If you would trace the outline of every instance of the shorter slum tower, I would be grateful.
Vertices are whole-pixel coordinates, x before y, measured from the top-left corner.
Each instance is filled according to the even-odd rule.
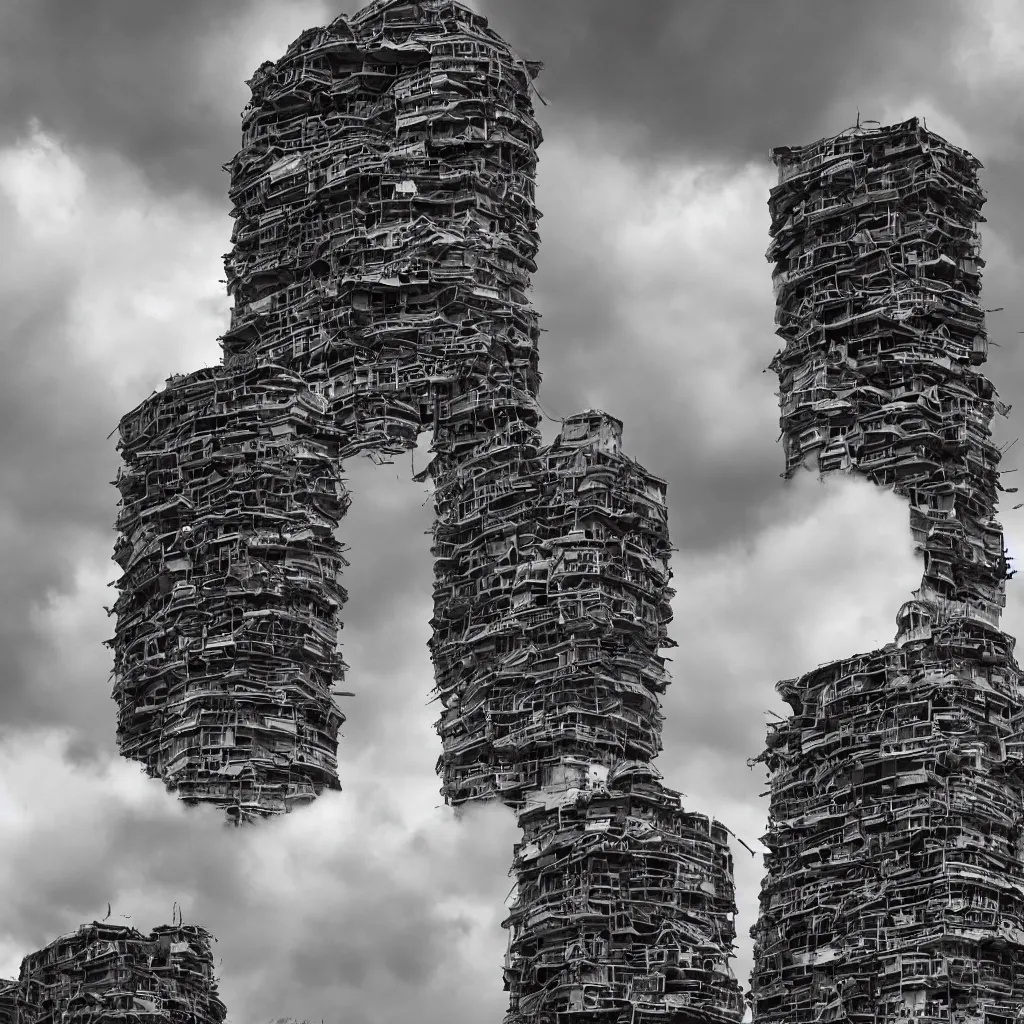
[[[155,928],[148,936],[130,927],[94,922],[59,938],[41,950],[24,958],[18,980],[0,982],[0,1024],[95,1024],[114,1020],[141,1024],[221,1024],[227,1013],[217,994],[210,935],[201,927],[180,925]]]
[[[597,410],[568,417],[551,446],[540,436],[538,317],[527,296],[538,246],[535,171],[541,132],[532,114],[531,83],[540,65],[521,60],[479,15],[450,0],[377,0],[357,14],[301,34],[281,60],[258,68],[242,123],[242,148],[229,165],[235,226],[225,269],[234,304],[221,367],[176,377],[121,422],[122,472],[115,675],[121,749],[188,801],[220,805],[238,822],[278,813],[338,785],[336,693],[345,667],[335,648],[343,602],[343,550],[333,534],[350,501],[341,476],[345,458],[406,452],[429,429],[434,458],[422,475],[435,484],[433,658],[440,719],[442,793],[451,805],[499,798],[519,814],[525,840],[515,848],[516,900],[509,917],[509,1023],[738,1022],[744,1007],[729,966],[734,936],[734,889],[725,827],[686,810],[651,765],[660,747],[670,589],[665,483],[622,453],[622,423]]]
[[[824,473],[856,473],[907,498],[912,536],[924,566],[921,586],[898,611],[896,640],[881,649],[828,664],[776,687],[793,712],[771,731],[762,758],[772,774],[766,867],[755,937],[754,1022],[784,1024],[829,1020],[885,1024],[910,1017],[925,1024],[953,1021],[1001,1024],[1019,1020],[1024,1000],[1024,880],[1021,675],[1013,656],[1014,640],[998,629],[1008,571],[1001,527],[995,517],[1000,454],[990,438],[993,413],[1006,411],[978,367],[987,355],[977,228],[984,197],[977,180],[978,161],[912,120],[887,128],[851,130],[808,146],[773,151],[780,178],[769,199],[778,331],[785,344],[771,365],[778,374],[787,477],[809,467]]]

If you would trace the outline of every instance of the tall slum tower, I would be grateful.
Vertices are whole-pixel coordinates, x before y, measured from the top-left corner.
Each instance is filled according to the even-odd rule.
[[[771,365],[779,376],[787,477],[815,463],[821,473],[857,473],[908,498],[912,536],[925,569],[920,587],[898,611],[896,640],[881,649],[838,661],[777,685],[793,714],[772,730],[761,758],[772,773],[765,876],[755,937],[754,1021],[792,1024],[824,1020],[880,1023],[905,1019],[994,1024],[1020,1020],[1024,997],[1024,885],[1021,675],[1013,656],[1014,640],[998,629],[1008,571],[1001,528],[995,517],[999,455],[989,432],[994,411],[1006,412],[978,367],[986,358],[987,342],[980,293],[979,224],[984,197],[977,180],[979,162],[912,120],[891,127],[853,130],[809,146],[774,150],[780,180],[769,197],[778,333],[786,342]]]
[[[518,812],[525,838],[515,851],[517,895],[509,917],[509,1023],[738,1021],[743,1004],[730,969],[736,908],[726,828],[686,810],[650,764],[659,751],[670,591],[665,484],[621,453],[622,423],[597,410],[570,416],[550,447],[539,433],[538,318],[527,297],[538,241],[534,191],[538,130],[529,92],[539,65],[519,59],[480,16],[449,0],[379,0],[358,13],[301,34],[281,60],[258,68],[243,119],[243,146],[229,166],[236,228],[226,266],[234,306],[219,368],[174,378],[121,423],[120,590],[114,668],[121,748],[188,800],[215,803],[239,821],[279,812],[337,785],[338,713],[331,698],[345,667],[334,647],[345,593],[338,580],[345,560],[333,532],[349,504],[340,473],[346,457],[409,451],[422,431],[432,430],[435,574],[432,654],[440,716],[442,792],[450,804],[499,799]]]

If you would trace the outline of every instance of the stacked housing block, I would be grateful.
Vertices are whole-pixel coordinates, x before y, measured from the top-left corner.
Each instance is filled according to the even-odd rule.
[[[516,895],[507,920],[510,939],[505,975],[512,1002],[507,1024],[557,1020],[578,1024],[599,1020],[666,1021],[738,1021],[744,1006],[728,962],[735,938],[733,867],[724,826],[708,817],[683,810],[678,794],[664,786],[651,762],[661,748],[659,700],[669,679],[658,650],[671,644],[666,635],[671,616],[665,483],[621,454],[621,422],[590,410],[566,419],[559,437],[540,453],[540,508],[535,514],[536,549],[514,567],[505,611],[480,633],[466,633],[459,644],[467,670],[450,694],[440,691],[446,707],[439,727],[446,747],[438,766],[451,802],[490,795],[489,786],[517,811],[524,838],[515,851]],[[473,736],[478,736],[474,764],[463,752]]]
[[[345,561],[334,532],[349,502],[336,465],[341,433],[328,422],[324,400],[293,373],[271,364],[233,370],[217,367],[167,380],[167,387],[121,419],[119,448],[125,463],[116,481],[122,497],[115,557],[122,569],[114,646],[119,749],[190,802],[213,801],[237,821],[286,810],[337,784],[337,731],[344,719],[331,697],[345,670],[336,646],[340,608],[346,595],[338,580]]]
[[[771,772],[766,871],[755,937],[754,1022],[788,1024],[826,1020],[882,1024],[910,1017],[923,1023],[1005,1024],[1019,1020],[1024,1004],[1024,879],[1021,673],[1013,657],[1014,640],[998,629],[1008,571],[1001,528],[995,517],[1000,453],[990,438],[993,413],[1005,413],[990,382],[975,368],[986,359],[987,339],[979,298],[981,261],[977,227],[984,198],[976,177],[980,163],[913,120],[889,127],[852,130],[812,145],[772,152],[781,174],[769,200],[778,331],[785,344],[771,365],[778,374],[787,477],[810,466],[822,473],[856,473],[907,498],[913,539],[924,566],[921,586],[898,611],[896,640],[884,648],[838,661],[777,685],[793,714],[771,729],[762,759]]]
[[[477,516],[460,523],[459,547],[481,544],[480,572],[468,577],[451,573],[440,544],[437,565],[439,611],[431,644],[443,712],[438,726],[445,750],[438,764],[446,796],[453,804],[497,793],[510,806],[521,807],[565,755],[584,749],[606,768],[621,760],[651,761],[661,749],[659,698],[669,680],[658,648],[671,646],[666,627],[671,618],[668,558],[669,549],[665,483],[621,454],[622,423],[598,411],[589,411],[567,418],[552,446],[540,449],[528,483],[530,503],[517,534],[498,534]],[[460,587],[467,592],[465,621],[453,620]]]
[[[126,1024],[221,1024],[227,1013],[217,994],[210,935],[199,926],[162,926],[145,935],[130,927],[94,922],[58,939],[23,959],[18,980],[0,983],[0,1020],[12,1024],[92,1024],[122,1021]]]
[[[734,936],[732,866],[723,825],[685,810],[650,765],[659,750],[670,598],[665,484],[621,453],[621,422],[594,410],[567,418],[555,442],[543,445],[537,399],[539,325],[527,295],[538,245],[535,173],[539,133],[529,93],[539,65],[519,59],[479,15],[449,0],[379,0],[357,14],[302,33],[281,60],[258,68],[242,123],[243,147],[229,164],[235,224],[226,270],[233,308],[220,368],[174,379],[122,422],[121,593],[114,646],[121,749],[187,799],[224,806],[237,822],[275,814],[338,784],[335,757],[340,716],[330,699],[345,667],[334,649],[345,593],[337,581],[345,560],[332,532],[347,508],[343,461],[361,453],[377,458],[411,449],[429,429],[434,457],[421,476],[435,485],[433,658],[440,717],[442,793],[450,804],[501,799],[519,814],[525,837],[514,853],[518,895],[509,917],[509,1024],[627,1020],[631,1022],[740,1021],[744,1006],[729,966]]]

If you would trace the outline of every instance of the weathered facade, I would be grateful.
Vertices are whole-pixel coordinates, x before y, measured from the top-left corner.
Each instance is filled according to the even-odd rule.
[[[722,824],[682,809],[679,794],[667,789],[650,763],[623,761],[606,773],[589,758],[564,758],[518,816],[525,836],[515,851],[516,897],[507,923],[511,936],[505,974],[513,1005],[505,1024],[554,1021],[582,1024],[603,1020],[657,1022],[725,1022],[742,1020],[743,1003],[724,950],[731,950],[735,936],[732,861]]]
[[[218,997],[209,933],[196,926],[162,926],[145,935],[130,927],[94,922],[58,939],[23,960],[18,980],[0,984],[0,1020],[16,1024],[94,1024],[117,1021],[135,1024],[218,1024],[226,1019],[225,1007]]]
[[[568,418],[552,446],[540,449],[528,482],[534,494],[516,534],[497,532],[490,510],[458,522],[452,548],[481,545],[480,572],[452,573],[446,557],[449,548],[438,545],[435,633],[431,643],[443,711],[439,726],[444,749],[438,765],[448,799],[455,803],[496,794],[518,809],[562,762],[562,755],[586,756],[606,769],[623,760],[650,761],[662,747],[658,696],[669,682],[658,649],[673,644],[667,637],[671,598],[665,483],[621,454],[622,423],[600,412],[590,411]],[[458,620],[449,609],[464,595],[465,609]]]
[[[987,341],[980,292],[979,224],[983,200],[976,159],[927,130],[915,119],[892,127],[852,130],[809,146],[773,151],[781,174],[769,200],[778,331],[785,344],[771,365],[778,374],[787,477],[808,466],[824,473],[857,473],[908,498],[912,534],[924,567],[921,586],[897,612],[897,635],[890,646],[827,665],[777,686],[793,714],[771,730],[762,760],[771,772],[771,801],[752,984],[755,1022],[849,1021],[876,1024],[904,1019],[980,1024],[1019,1021],[1024,1010],[1024,809],[1021,674],[1013,656],[1014,640],[998,629],[1008,571],[1001,527],[995,517],[1000,453],[990,438],[993,413],[1005,413],[990,382],[975,368],[986,359]]]
[[[337,458],[342,433],[330,424],[322,398],[302,388],[301,376],[268,364],[235,371],[219,367],[168,380],[167,387],[122,419],[120,448],[126,464],[116,480],[122,497],[115,557],[122,569],[115,638],[115,698],[119,704],[118,735],[121,754],[138,760],[188,801],[214,801],[238,821],[263,813],[279,813],[337,784],[337,731],[343,719],[331,696],[345,669],[335,645],[345,593],[338,580],[345,561],[334,533],[349,500],[338,475]]]
[[[533,523],[537,546],[511,560],[511,587],[489,624],[462,635],[462,683],[447,694],[440,728],[445,749],[438,767],[452,803],[498,795],[516,809],[525,835],[515,851],[516,896],[506,925],[511,930],[505,977],[512,998],[508,1024],[555,1020],[581,1024],[610,1018],[640,1021],[739,1021],[744,1007],[729,962],[735,936],[733,866],[724,826],[682,808],[679,794],[664,786],[651,762],[662,746],[658,696],[669,681],[658,649],[669,645],[665,627],[671,617],[665,484],[620,454],[621,422],[590,411],[567,419],[553,444],[540,452],[540,506]]]
[[[744,1008],[729,966],[734,935],[732,866],[722,825],[684,810],[649,765],[659,748],[671,592],[665,484],[621,453],[621,422],[594,410],[567,418],[553,445],[541,443],[537,319],[527,295],[538,245],[535,172],[539,133],[529,91],[539,65],[519,59],[479,16],[450,0],[379,0],[357,14],[302,34],[280,61],[257,69],[243,120],[243,147],[229,165],[236,228],[225,268],[234,305],[221,368],[175,378],[122,421],[121,591],[114,649],[121,749],[186,799],[222,805],[237,822],[282,812],[338,783],[335,756],[340,715],[330,700],[345,667],[333,650],[345,594],[337,579],[345,561],[332,533],[348,505],[341,470],[347,457],[401,453],[431,430],[435,574],[432,654],[440,716],[442,793],[452,805],[499,798],[521,814],[526,838],[515,854],[519,896],[509,920],[509,1024],[553,1021],[739,1021]]]

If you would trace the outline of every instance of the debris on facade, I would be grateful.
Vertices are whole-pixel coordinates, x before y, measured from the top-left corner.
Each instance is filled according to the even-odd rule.
[[[121,594],[114,642],[120,747],[185,798],[223,806],[239,821],[275,814],[338,783],[335,756],[340,716],[329,699],[344,666],[332,653],[345,594],[337,579],[345,561],[331,534],[347,507],[342,464],[359,453],[379,458],[408,450],[429,429],[434,457],[419,478],[433,481],[435,574],[432,652],[443,750],[438,769],[447,803],[500,799],[521,814],[527,842],[517,853],[518,901],[509,921],[509,1024],[592,1020],[594,1010],[642,1022],[740,1021],[744,1005],[730,968],[736,911],[725,827],[683,809],[649,764],[661,748],[660,696],[668,682],[664,660],[671,599],[665,484],[621,453],[622,423],[596,410],[569,417],[551,446],[541,443],[537,316],[527,296],[538,247],[535,171],[541,133],[533,114],[530,85],[540,66],[517,57],[480,16],[450,0],[377,0],[359,13],[303,33],[281,60],[258,68],[242,123],[243,147],[229,165],[235,225],[225,270],[234,305],[219,369],[175,379],[122,421]],[[567,961],[565,947],[586,944]]]
[[[1021,675],[1013,654],[1015,640],[998,629],[1008,571],[1001,527],[995,517],[1000,453],[990,438],[994,412],[1006,413],[991,384],[976,368],[987,357],[977,227],[984,198],[977,179],[979,162],[912,120],[888,128],[852,130],[809,146],[772,152],[781,174],[770,198],[778,333],[786,343],[771,365],[779,376],[787,477],[814,463],[821,474],[852,471],[908,498],[913,539],[924,566],[921,586],[898,611],[896,641],[879,650],[834,662],[777,686],[793,715],[772,727],[761,761],[770,769],[770,810],[752,986],[755,1022],[865,1021],[880,1024],[903,1019],[981,1024],[1017,1021],[1024,1003],[1024,857],[1021,823],[1024,806]]]
[[[216,1024],[225,1020],[226,1010],[218,995],[209,933],[197,926],[174,925],[156,928],[147,936],[130,927],[94,922],[58,939],[23,959],[19,979],[0,988],[0,1015],[8,1011],[2,1000],[8,999],[11,1024],[93,1024],[100,1021],[145,1022],[149,1024]]]

